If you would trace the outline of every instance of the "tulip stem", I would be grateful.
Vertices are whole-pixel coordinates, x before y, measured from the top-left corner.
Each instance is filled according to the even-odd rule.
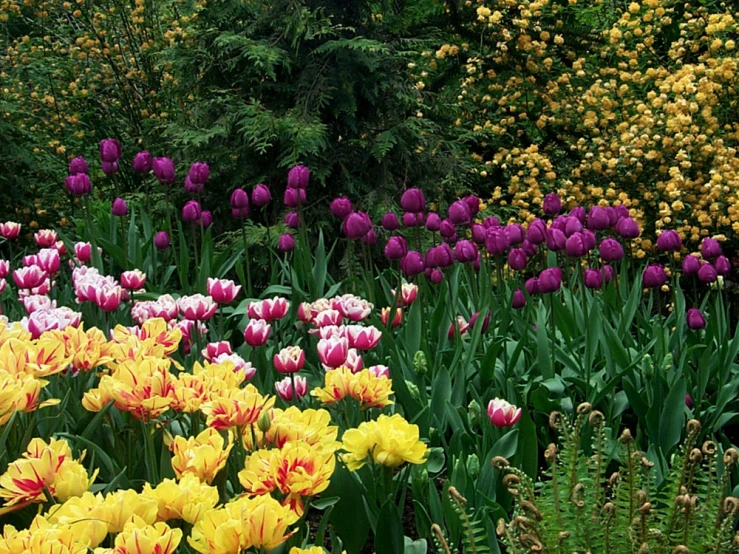
[[[584,273],[581,263],[578,262],[578,270],[580,281],[579,286],[581,286],[583,307],[583,330],[584,340],[585,362],[585,372],[586,376],[585,391],[585,397],[586,401],[589,401],[591,378],[591,369],[587,354],[588,354],[588,337],[589,315],[587,291],[585,286]]]
[[[554,293],[549,294],[550,319],[551,331],[551,346],[552,368],[553,372],[556,373],[555,369],[556,367],[556,356],[555,351],[556,331],[554,309]]]
[[[244,267],[246,276],[247,284],[247,297],[252,299],[252,285],[250,267],[250,260],[248,244],[246,230],[246,221],[242,221],[242,226],[241,230],[244,250],[245,262]]]
[[[197,238],[195,230],[194,223],[191,223],[191,234],[195,255],[194,266],[195,268],[199,267],[200,263],[200,255],[199,257]]]

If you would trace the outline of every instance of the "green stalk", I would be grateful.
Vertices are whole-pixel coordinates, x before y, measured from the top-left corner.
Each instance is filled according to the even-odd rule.
[[[244,266],[247,282],[247,289],[246,293],[248,298],[252,298],[252,285],[250,267],[250,260],[248,244],[247,240],[246,227],[246,222],[247,221],[243,220],[241,230],[244,250],[245,262]]]

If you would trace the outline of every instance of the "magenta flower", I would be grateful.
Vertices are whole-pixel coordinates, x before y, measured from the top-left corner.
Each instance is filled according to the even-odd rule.
[[[203,185],[208,181],[210,174],[210,169],[207,163],[201,162],[194,162],[191,166],[187,176],[192,184],[196,187],[198,192],[203,190]]]
[[[405,212],[412,212],[416,213],[424,211],[426,206],[425,198],[421,190],[416,188],[412,188],[405,191],[402,196],[400,201],[401,207]]]
[[[304,190],[308,187],[310,176],[310,170],[301,164],[290,169],[288,173],[288,182],[287,187],[293,189],[300,189]]]
[[[479,254],[478,249],[474,242],[467,240],[461,240],[455,244],[454,253],[457,260],[461,263],[466,263],[475,261]]]
[[[252,191],[251,199],[253,204],[258,207],[262,207],[271,201],[271,192],[269,188],[264,184],[258,184]]]
[[[642,276],[643,286],[646,288],[654,288],[661,287],[666,284],[668,278],[662,265],[658,264],[653,264],[646,267]]]
[[[183,221],[191,223],[198,222],[200,219],[202,211],[199,203],[195,200],[191,200],[186,202],[182,209],[182,217]]]
[[[344,233],[349,239],[354,240],[364,237],[371,229],[372,225],[368,215],[363,212],[353,212],[344,219],[342,227]]]
[[[295,249],[295,240],[293,236],[289,233],[285,233],[280,236],[278,242],[278,249],[282,252],[289,252]]]
[[[721,244],[716,240],[708,237],[702,241],[701,246],[701,254],[705,260],[712,260],[716,258],[722,254]]]
[[[115,139],[105,139],[101,141],[99,146],[101,159],[102,162],[111,164],[116,162],[120,159],[122,152],[121,143]]]
[[[686,322],[688,327],[692,330],[700,330],[706,327],[706,321],[703,315],[699,309],[695,308],[690,308],[686,314]]]
[[[423,272],[425,268],[424,260],[419,252],[413,250],[408,252],[401,262],[401,269],[405,275],[409,276],[416,275]]]
[[[561,286],[562,274],[561,268],[549,268],[542,271],[537,279],[538,291],[543,294],[553,293],[559,290]]]
[[[468,225],[471,220],[471,216],[469,206],[462,200],[456,200],[449,208],[448,215],[451,222],[456,225]]]
[[[701,265],[701,260],[696,256],[691,254],[684,257],[682,264],[682,270],[683,274],[688,275],[696,275],[700,269]]]
[[[682,240],[679,234],[672,230],[664,230],[657,239],[656,245],[659,251],[666,252],[677,251],[681,249],[682,245]]]
[[[523,308],[526,304],[526,299],[525,295],[521,289],[516,289],[513,294],[512,305],[513,309],[519,309]]]
[[[592,230],[603,230],[608,229],[611,225],[608,213],[604,208],[597,206],[592,206],[588,214],[587,221],[588,228]]]
[[[495,426],[500,428],[513,426],[520,418],[522,414],[521,409],[504,400],[496,398],[491,400],[488,406],[487,412],[491,422]]]
[[[385,256],[390,260],[398,260],[403,259],[408,252],[408,246],[406,241],[403,237],[397,236],[392,236],[388,241],[385,247]]]
[[[702,283],[709,284],[717,281],[718,275],[717,271],[714,267],[710,262],[705,262],[701,267],[698,272],[698,278]]]
[[[68,169],[71,176],[81,173],[88,174],[89,172],[89,168],[87,163],[84,157],[76,157],[70,161]]]
[[[170,239],[168,233],[164,231],[160,231],[155,235],[154,242],[155,247],[159,250],[164,250],[170,246]]]
[[[439,232],[441,225],[441,218],[437,213],[433,212],[429,212],[426,217],[425,226],[428,231],[435,232]]]
[[[386,230],[391,231],[397,230],[400,226],[397,216],[394,212],[387,212],[383,217],[381,223],[382,227]]]
[[[617,240],[610,238],[604,238],[599,245],[599,254],[602,259],[607,262],[618,261],[624,257],[624,252],[622,246]]]
[[[132,164],[132,170],[137,173],[144,174],[149,172],[152,168],[152,158],[151,154],[147,151],[139,151],[134,157]]]
[[[175,167],[174,163],[170,158],[164,157],[158,157],[153,159],[152,166],[153,171],[160,184],[170,184],[174,183],[176,175],[175,174]]]
[[[550,215],[555,215],[559,213],[562,208],[562,204],[560,199],[556,193],[550,193],[545,196],[543,203],[543,210],[545,214]]]
[[[119,217],[123,217],[128,214],[128,210],[126,202],[122,198],[118,197],[114,201],[112,205],[112,215]]]
[[[632,239],[639,237],[641,232],[638,223],[633,218],[626,216],[628,217],[622,217],[617,220],[615,227],[616,233],[623,238]]]
[[[330,210],[333,216],[343,221],[346,217],[354,211],[352,202],[348,198],[344,197],[340,197],[333,200],[330,205]]]
[[[298,213],[294,211],[287,213],[284,218],[284,222],[286,226],[293,229],[297,229],[300,224],[300,219]]]

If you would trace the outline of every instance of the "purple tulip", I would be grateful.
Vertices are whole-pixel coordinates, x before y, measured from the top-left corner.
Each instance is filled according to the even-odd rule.
[[[521,289],[516,289],[513,294],[512,303],[512,309],[519,309],[523,308],[526,304],[526,297]]]
[[[291,189],[300,189],[304,190],[308,187],[310,176],[310,170],[301,164],[290,169],[288,173],[288,180],[287,187]]]
[[[526,239],[533,244],[537,245],[543,243],[546,239],[546,234],[547,230],[546,225],[542,220],[537,218],[530,223],[526,233]]]
[[[435,232],[439,232],[441,225],[441,218],[437,213],[433,212],[429,212],[426,217],[425,226],[428,231]]]
[[[182,209],[182,219],[186,222],[193,223],[200,220],[201,214],[202,213],[200,205],[196,200],[191,200],[186,202]]]
[[[562,277],[562,269],[557,267],[558,268],[549,268],[542,271],[538,278],[538,289],[540,293],[545,294],[556,292],[560,289]]]
[[[562,204],[560,199],[556,193],[550,193],[545,196],[543,203],[543,210],[545,214],[550,215],[555,215],[559,213],[562,208]]]
[[[638,223],[633,218],[626,216],[628,217],[621,217],[617,222],[615,226],[616,233],[623,238],[632,239],[639,237],[641,232]]]
[[[248,208],[232,208],[231,213],[233,218],[236,219],[245,219],[249,217],[250,213],[250,208],[246,207]]]
[[[485,240],[485,248],[493,255],[502,255],[509,248],[509,238],[504,228],[493,228],[488,229],[488,230]]]
[[[718,274],[719,275],[724,276],[728,275],[731,271],[731,264],[728,259],[724,256],[720,256],[715,260],[714,265]]]
[[[160,231],[155,235],[154,239],[154,243],[155,247],[159,250],[164,250],[170,246],[170,239],[168,234],[164,231]]]
[[[469,207],[465,201],[461,200],[458,200],[451,204],[448,211],[449,219],[454,225],[468,225],[471,221],[471,216]]]
[[[297,229],[300,224],[300,220],[297,212],[291,211],[286,214],[284,218],[284,222],[286,226],[293,229]]]
[[[487,229],[482,225],[477,223],[473,223],[471,227],[472,235],[473,240],[478,244],[484,244],[485,238],[487,234]]]
[[[642,276],[643,286],[646,288],[656,288],[664,286],[668,279],[665,271],[662,265],[658,264],[653,264],[646,267]]]
[[[620,243],[616,240],[612,238],[604,238],[599,245],[599,255],[603,261],[610,262],[621,260],[624,256],[624,252]]]
[[[664,230],[657,239],[656,246],[662,252],[680,251],[682,245],[682,240],[679,234],[672,230]]]
[[[500,226],[500,222],[498,218],[493,216],[490,216],[483,221],[483,225],[486,229],[495,228]]]
[[[127,215],[128,211],[127,205],[123,198],[118,197],[113,201],[112,208],[112,215],[119,217],[123,217]]]
[[[525,284],[525,288],[529,295],[534,295],[539,293],[539,286],[537,277],[533,277],[526,280]]]
[[[402,215],[402,222],[405,227],[418,227],[424,225],[424,218],[423,213],[419,212],[417,213],[407,212]]]
[[[306,199],[306,193],[305,189],[291,188],[286,188],[284,195],[284,202],[287,207],[294,208],[298,207],[301,204],[305,203]]]
[[[249,208],[249,197],[245,190],[241,188],[236,188],[232,193],[230,200],[230,204],[232,209],[236,209]]]
[[[91,193],[92,184],[88,175],[83,173],[79,173],[73,176],[72,176],[66,180],[66,184],[69,191],[76,196],[83,196]]]
[[[194,162],[191,166],[189,171],[188,176],[192,184],[200,187],[200,190],[202,190],[202,186],[208,181],[210,174],[210,169],[207,163],[203,162]]]
[[[588,214],[587,221],[588,228],[595,231],[608,229],[611,225],[608,213],[604,208],[597,206],[592,206]]]
[[[714,239],[706,237],[701,244],[701,254],[704,259],[711,260],[716,258],[722,254],[722,251],[720,243]]]
[[[565,219],[566,222],[564,230],[565,236],[569,237],[575,233],[582,233],[584,228],[581,222],[576,217],[570,216]]]
[[[524,240],[521,246],[525,253],[527,257],[531,258],[537,253],[538,247],[534,244],[527,240]]]
[[[330,210],[333,216],[343,221],[346,217],[354,211],[352,202],[348,198],[344,197],[338,197],[333,200],[330,205]]]
[[[204,186],[201,184],[194,183],[191,179],[189,175],[185,177],[184,187],[185,191],[191,194],[197,194],[203,191]]]
[[[111,163],[117,162],[120,158],[122,153],[121,145],[119,141],[115,139],[105,139],[101,141],[99,146],[101,159],[102,162]]]
[[[416,188],[412,188],[405,191],[402,196],[400,202],[401,208],[406,212],[414,212],[416,213],[424,211],[426,206],[425,198],[421,190]]]
[[[692,330],[700,330],[706,327],[706,323],[705,318],[699,309],[695,308],[690,308],[686,314],[686,322],[688,327]]]
[[[701,267],[698,272],[698,279],[703,283],[708,284],[717,281],[718,274],[716,270],[712,264],[706,261]]]
[[[547,229],[546,238],[546,244],[548,249],[555,252],[562,250],[565,247],[567,239],[565,235],[561,230],[551,227]]]
[[[473,195],[468,195],[462,199],[468,206],[471,217],[473,217],[479,213],[480,205],[480,200],[477,196]]]
[[[209,228],[213,222],[213,217],[211,212],[207,210],[201,212],[200,221],[200,225],[205,229]]]
[[[278,249],[282,252],[289,252],[295,249],[295,240],[293,236],[289,233],[285,233],[280,235],[278,242]]]
[[[251,199],[252,203],[256,206],[261,207],[269,203],[272,198],[270,189],[264,184],[259,184],[252,190]]]
[[[375,231],[372,228],[367,234],[360,238],[363,244],[367,244],[368,246],[373,247],[377,244],[377,239]]]
[[[580,206],[576,206],[569,211],[569,216],[577,219],[581,224],[585,224],[586,220],[586,212],[584,207]]]
[[[617,222],[619,218],[618,212],[616,211],[614,207],[609,206],[605,208],[609,221],[609,227],[613,227]]]
[[[566,240],[565,249],[566,254],[570,257],[581,257],[586,255],[588,251],[582,233],[574,233]]]
[[[481,333],[485,333],[489,326],[492,314],[489,309],[486,316],[483,320],[481,331]],[[474,329],[476,324],[479,319],[479,312],[475,312],[470,318],[468,325],[469,325],[469,329]]]
[[[479,254],[477,247],[474,242],[467,240],[461,240],[455,244],[454,253],[457,260],[461,263],[466,263],[475,261]]]
[[[587,250],[589,251],[595,248],[596,244],[596,237],[594,233],[588,229],[584,229],[582,233],[583,239],[585,245]]]
[[[626,218],[630,217],[630,213],[628,208],[623,205],[619,205],[614,208],[619,219],[622,218]]]
[[[592,289],[600,289],[603,284],[603,279],[601,271],[596,269],[586,269],[583,276],[585,287]]]
[[[523,228],[520,224],[515,223],[505,226],[505,231],[508,237],[509,243],[512,246],[518,245],[522,243],[525,237],[525,232]]]
[[[685,397],[685,404],[689,409],[693,407],[693,400],[690,394],[686,394]]]
[[[119,171],[119,166],[118,162],[101,162],[101,168],[104,174],[109,176],[114,174]]]
[[[170,158],[164,157],[158,157],[153,159],[152,166],[153,171],[160,184],[172,184],[175,180],[175,167],[173,162]]]
[[[152,157],[149,151],[139,151],[134,157],[132,164],[132,170],[137,173],[144,174],[149,172],[152,168]]]
[[[408,246],[406,241],[403,237],[397,236],[393,236],[389,238],[384,251],[386,257],[390,260],[401,260],[408,252]]]
[[[444,219],[440,225],[440,233],[442,237],[447,238],[452,237],[456,235],[456,230],[453,223],[448,219]]]
[[[389,212],[384,215],[382,219],[381,224],[384,229],[388,231],[392,231],[397,230],[400,226],[397,216],[394,212]]]
[[[358,212],[353,212],[345,218],[343,225],[343,231],[347,238],[354,240],[364,237],[371,230],[371,222],[366,213]]]
[[[571,217],[567,215],[560,215],[555,218],[550,224],[549,228],[554,229],[558,229],[564,233],[566,228],[567,224]],[[574,230],[577,231],[577,229]]]
[[[454,255],[452,250],[450,246],[446,243],[442,243],[433,249],[431,249],[435,251],[434,258],[435,262],[433,265],[443,268],[450,267],[454,262]]]
[[[514,248],[509,251],[508,258],[508,264],[510,268],[516,271],[521,271],[526,267],[528,259],[526,254],[522,248]]]
[[[408,252],[401,262],[401,269],[405,275],[410,276],[416,275],[421,273],[424,271],[425,267],[423,259],[419,252],[413,250]]]
[[[701,261],[697,256],[690,254],[685,257],[682,262],[682,270],[683,274],[688,275],[693,275],[697,274],[700,269],[701,265]]]
[[[68,169],[70,175],[75,175],[80,173],[89,174],[89,168],[87,163],[84,157],[76,157],[70,161]]]
[[[432,283],[437,285],[442,283],[444,277],[443,273],[440,269],[436,268],[435,268],[430,271],[429,278]]]
[[[615,275],[615,274],[614,270],[612,266],[606,264],[606,265],[603,266],[601,271],[604,278],[605,283],[610,283],[613,279]]]

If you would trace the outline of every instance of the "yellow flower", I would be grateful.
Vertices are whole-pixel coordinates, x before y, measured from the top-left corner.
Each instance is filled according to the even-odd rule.
[[[239,554],[243,540],[242,523],[240,518],[232,517],[228,510],[223,508],[209,511],[195,524],[188,540],[189,545],[197,551],[203,554]]]
[[[153,489],[149,483],[145,483],[142,493],[143,498],[150,498],[156,501],[158,505],[158,513],[157,517],[159,521],[167,521],[173,519],[181,519],[191,524],[196,523],[207,511],[212,509],[218,503],[219,497],[217,489],[201,482],[194,474],[186,474],[179,482],[167,478]]]
[[[265,495],[252,498],[243,497],[225,507],[231,514],[241,519],[242,525],[243,549],[254,548],[268,550],[272,550],[288,539],[294,532],[287,533],[288,527],[296,522],[299,518],[289,507],[281,505],[278,501],[269,496]]]
[[[101,494],[95,495],[89,492],[85,492],[81,496],[69,499],[62,504],[57,504],[51,507],[45,515],[45,520],[53,525],[68,527],[77,538],[92,548],[96,547],[104,540],[108,533],[108,524],[106,518],[106,511],[103,505],[103,498]]]
[[[49,336],[45,333],[34,345],[30,345],[26,352],[27,366],[26,371],[32,370],[35,377],[46,377],[60,372],[68,368],[72,357],[67,354],[64,343],[53,336]]]
[[[154,524],[158,513],[158,503],[153,499],[144,497],[132,490],[119,490],[106,496],[103,503],[104,512],[104,518],[108,526],[108,533],[120,533],[124,528],[127,523],[135,519],[143,522],[148,525]]]
[[[239,389],[246,376],[243,371],[234,371],[234,366],[232,362],[217,364],[207,362],[203,365],[199,362],[195,362],[192,373],[181,373],[175,385],[174,394],[173,409],[189,413],[199,410],[204,403],[228,394],[232,390]]]
[[[312,409],[301,410],[294,405],[285,410],[275,409],[270,411],[271,420],[269,429],[263,434],[255,427],[255,433],[260,447],[267,445],[281,449],[288,441],[300,441],[312,446],[320,445],[322,448],[334,451],[341,445],[337,440],[338,428],[331,425],[331,416],[329,412],[323,409],[318,410]],[[252,442],[253,438],[250,430],[245,430],[242,438],[246,449],[254,449]]]
[[[210,484],[226,463],[230,452],[233,446],[230,433],[227,440],[215,429],[209,428],[200,433],[197,437],[186,438],[179,436],[175,437],[170,447],[173,454],[172,465],[178,479],[183,478],[184,475],[191,474],[195,475],[199,480]]]
[[[343,449],[346,453],[341,457],[351,472],[363,467],[370,455],[376,463],[390,467],[396,467],[406,462],[414,464],[424,464],[429,449],[419,438],[419,427],[409,423],[398,413],[390,417],[381,414],[376,421],[362,422],[357,429],[348,429],[343,436]]]
[[[114,345],[107,340],[104,333],[96,328],[91,328],[86,332],[81,324],[79,328],[69,327],[63,331],[55,331],[53,336],[58,336],[65,346],[66,352],[71,358],[71,364],[76,371],[89,371],[95,367],[104,365],[114,360]]]
[[[207,424],[211,427],[218,430],[236,427],[242,427],[256,423],[262,411],[271,409],[275,401],[275,396],[262,396],[254,385],[248,384],[245,388],[225,391],[224,395],[205,403],[200,410],[207,416]]]
[[[180,529],[172,529],[165,523],[160,522],[153,525],[146,525],[140,520],[135,520],[126,524],[125,529],[115,538],[115,554],[173,554],[177,549],[183,534]]]
[[[353,374],[350,368],[343,366],[326,373],[324,387],[314,389],[310,394],[326,405],[330,405],[340,401],[347,397],[353,398],[359,402],[362,409],[373,408],[381,408],[393,404],[389,397],[393,393],[391,380],[383,376],[377,376],[366,369]]]

